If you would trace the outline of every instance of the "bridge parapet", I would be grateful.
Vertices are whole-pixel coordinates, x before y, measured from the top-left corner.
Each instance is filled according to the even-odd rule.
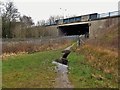
[[[119,13],[119,11],[114,11],[114,12],[102,13],[98,15],[98,18],[102,18],[109,17],[120,16]]]
[[[57,20],[53,23],[52,24],[48,24],[49,26],[56,25],[69,24],[70,23],[83,22],[94,21],[95,20],[107,18],[120,16],[120,12],[119,14],[120,11],[112,11],[114,12],[101,13],[102,14],[95,13],[84,15],[72,17],[62,19],[58,20]]]

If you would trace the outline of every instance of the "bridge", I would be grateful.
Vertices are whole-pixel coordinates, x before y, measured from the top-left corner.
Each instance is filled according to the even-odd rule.
[[[88,34],[90,38],[91,37],[96,37],[100,30],[104,30],[116,24],[118,24],[119,20],[118,20],[120,17],[120,11],[116,11],[112,12],[104,13],[100,14],[96,13],[90,14],[79,16],[67,18],[55,21],[57,22],[49,26],[53,31],[53,35],[54,34],[58,36],[63,36],[78,35],[84,35]]]

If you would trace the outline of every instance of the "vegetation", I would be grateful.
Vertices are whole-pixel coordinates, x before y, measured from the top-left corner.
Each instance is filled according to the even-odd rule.
[[[72,83],[73,84],[75,88],[116,88],[118,87],[118,83],[114,81],[114,78],[112,74],[110,73],[106,73],[101,70],[99,70],[91,66],[88,62],[84,55],[74,52],[72,52],[69,57],[69,78]]]
[[[118,27],[116,23],[115,25],[113,25],[104,31],[104,33],[100,32],[97,38],[93,39],[89,39],[84,43],[86,44],[79,46],[81,47],[76,48],[75,46],[73,49],[74,53],[71,54],[69,58],[70,62],[70,66],[69,64],[70,70],[70,74],[69,76],[71,81],[75,87],[92,88],[97,88],[95,87],[102,88],[100,87],[109,88],[118,88]]]
[[[48,51],[40,52],[32,54],[27,54],[16,56],[12,56],[8,58],[5,58],[3,61],[3,88],[50,88],[54,87],[54,85],[56,74],[54,71],[54,64],[53,66],[52,61],[59,57],[60,55],[60,50],[56,50],[58,51]]]
[[[2,26],[3,24],[2,29],[3,30],[2,33],[3,37],[9,38],[7,37],[11,38],[12,37],[12,33],[11,28],[13,22],[16,22],[16,20],[19,16],[19,14],[18,9],[16,9],[13,3],[14,2],[8,2],[4,3],[0,2],[1,11],[0,11],[2,14]]]
[[[41,40],[37,39],[33,39],[29,41],[30,40],[26,41],[27,40],[23,41],[18,41],[20,40],[14,41],[8,41],[8,40],[4,42],[3,41],[2,54],[2,58],[5,58],[11,56],[15,56],[21,54],[28,53],[28,54],[42,51],[55,50],[61,49],[66,47],[72,43],[68,40],[67,40],[60,38],[56,38],[56,40],[52,39],[50,39],[46,38],[48,39],[43,39]]]
[[[60,57],[61,51],[62,50],[53,50],[51,51],[47,51],[39,52],[31,54],[27,54],[15,56],[11,56],[3,59],[3,87],[6,88],[10,87],[13,88],[17,87],[18,88],[25,88],[29,87],[34,88],[53,88],[55,83],[56,74],[54,71],[54,66],[52,63],[53,60]],[[75,88],[103,88],[116,88],[118,87],[118,83],[117,83],[113,74],[114,73],[107,73],[102,70],[100,70],[93,65],[97,64],[97,62],[93,62],[96,64],[91,64],[89,61],[90,58],[86,58],[85,54],[81,53],[80,53],[77,51],[73,52],[71,52],[68,58],[69,62],[69,78],[71,82]],[[101,62],[97,60],[99,64]],[[84,49],[81,50],[85,50],[85,47]],[[112,65],[111,67],[113,67]],[[109,64],[108,65],[109,67]]]
[[[98,47],[94,47],[87,45],[86,45],[81,48],[81,52],[79,53],[85,53],[83,54],[87,57],[86,58],[88,61],[93,67],[99,69],[97,70],[101,70],[105,72],[106,73],[108,73],[114,75],[114,79],[117,83],[118,71],[118,54],[119,53],[115,52],[105,49],[99,47],[98,49]]]

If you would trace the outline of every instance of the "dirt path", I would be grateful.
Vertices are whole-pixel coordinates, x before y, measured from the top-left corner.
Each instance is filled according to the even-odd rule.
[[[72,86],[68,78],[68,66],[57,62],[53,61],[53,65],[54,64],[58,65],[56,66],[57,78],[55,80],[55,88],[73,88],[73,84]],[[71,48],[74,44],[70,46],[65,49],[66,50],[70,50]]]

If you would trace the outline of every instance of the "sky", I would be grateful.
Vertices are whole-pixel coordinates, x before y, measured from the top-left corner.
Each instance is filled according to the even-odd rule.
[[[65,16],[63,17],[68,17],[73,15],[80,16],[78,15],[83,15],[93,13],[104,13],[113,11],[117,11],[118,9],[118,4],[119,0],[10,0],[13,1],[16,7],[21,14],[22,15],[24,15],[31,16],[35,23],[40,20],[47,20],[50,16],[63,15]],[[7,1],[9,0],[5,0],[3,1]]]

